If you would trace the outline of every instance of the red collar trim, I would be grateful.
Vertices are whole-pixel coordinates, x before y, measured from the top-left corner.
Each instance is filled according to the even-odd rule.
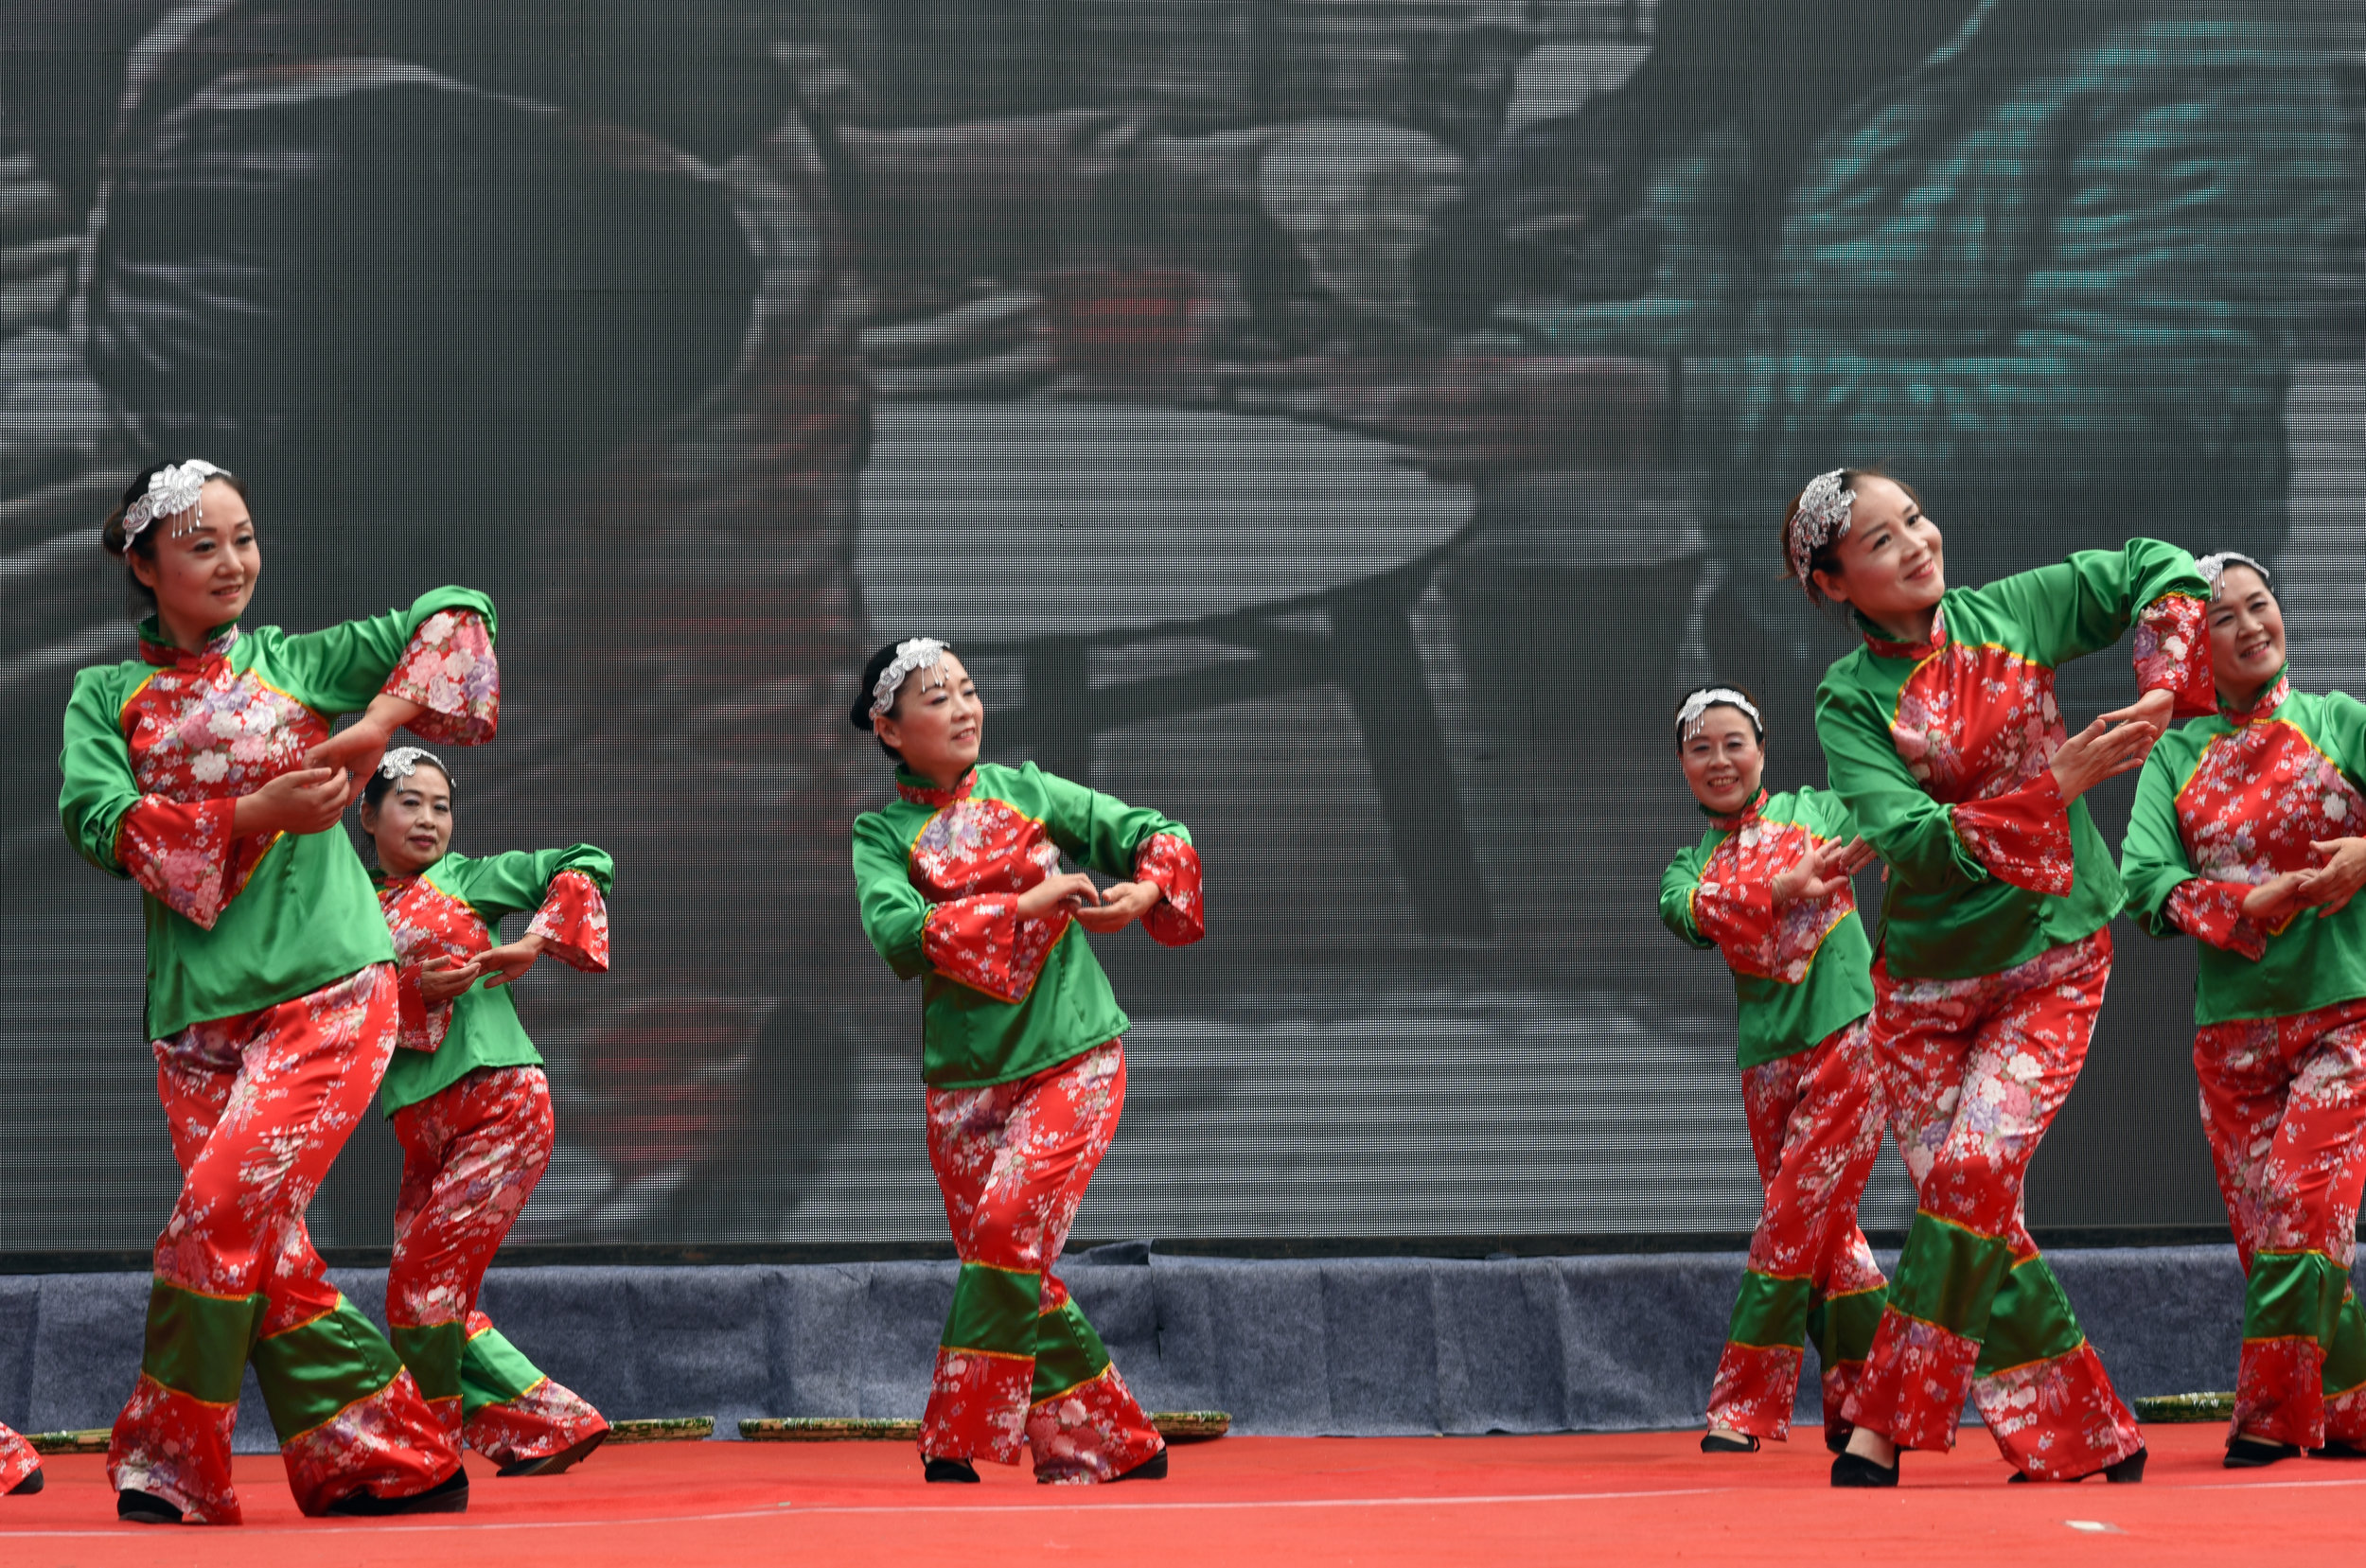
[[[152,642],[144,634],[140,637],[138,645],[141,659],[151,666],[190,670],[203,669],[222,661],[239,638],[239,627],[234,623],[218,630],[202,650],[193,652],[172,645]]]
[[[1891,641],[1879,636],[1860,618],[1860,630],[1868,647],[1879,656],[1908,659],[1919,661],[1930,657],[1947,644],[1949,640],[1944,622],[1944,603],[1933,608],[1931,636],[1926,643],[1916,643]]]
[[[924,781],[918,781],[899,770],[896,781],[897,792],[906,802],[939,809],[970,797],[975,784],[977,773],[974,766],[949,789],[938,787]]]
[[[2238,729],[2271,719],[2276,712],[2290,695],[2288,676],[2280,674],[2277,680],[2248,709],[2238,713],[2222,705],[2221,714],[2230,723]]]
[[[1763,805],[1769,798],[1769,792],[1762,784],[1754,799],[1739,813],[1729,816],[1710,814],[1710,819],[1714,827],[1721,831],[1732,833],[1757,818]]]

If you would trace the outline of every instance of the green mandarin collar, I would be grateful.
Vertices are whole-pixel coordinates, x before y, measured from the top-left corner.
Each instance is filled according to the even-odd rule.
[[[1909,659],[1918,661],[1930,657],[1948,643],[1943,603],[1933,608],[1930,638],[1924,643],[1909,643],[1893,640],[1860,612],[1851,611],[1852,622],[1870,649],[1878,656]]]
[[[237,621],[227,622],[209,629],[204,648],[194,652],[178,647],[168,640],[162,630],[159,617],[152,615],[139,623],[136,631],[142,660],[150,665],[168,668],[196,668],[225,658],[240,635]]]
[[[896,787],[901,798],[909,802],[939,809],[969,797],[975,786],[978,772],[974,766],[948,789],[940,786],[899,766],[895,775]]]
[[[1762,784],[1751,801],[1738,813],[1728,815],[1719,814],[1706,805],[1696,801],[1699,809],[1718,830],[1730,833],[1736,831],[1757,817],[1770,796],[1766,787]]]
[[[2287,661],[2271,683],[2263,689],[2249,707],[2239,711],[2227,704],[2221,696],[2219,703],[2219,714],[2232,725],[2240,728],[2270,719],[2290,695]]]

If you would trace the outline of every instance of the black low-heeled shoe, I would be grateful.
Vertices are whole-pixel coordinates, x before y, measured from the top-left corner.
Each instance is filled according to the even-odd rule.
[[[930,1483],[978,1483],[980,1478],[972,1463],[968,1459],[949,1457],[925,1457],[924,1480]]]
[[[118,1493],[117,1509],[119,1522],[148,1524],[180,1524],[183,1521],[183,1510],[162,1498],[137,1489],[127,1489]]]
[[[1886,1468],[1866,1457],[1843,1451],[1835,1459],[1831,1467],[1830,1483],[1833,1488],[1894,1488],[1898,1484],[1899,1467],[1896,1462]]]
[[[1158,1480],[1166,1478],[1168,1473],[1168,1450],[1162,1447],[1157,1453],[1127,1470],[1112,1477],[1113,1482],[1139,1480]]]
[[[324,1510],[327,1515],[340,1517],[391,1517],[419,1514],[465,1513],[468,1500],[468,1481],[465,1470],[456,1469],[451,1476],[422,1492],[393,1498],[382,1497],[364,1489],[344,1497]]]
[[[8,1496],[29,1496],[40,1492],[45,1488],[45,1473],[42,1469],[37,1468],[8,1490]]]
[[[2366,1459],[2366,1445],[2361,1445],[2339,1438],[2328,1438],[2322,1447],[2307,1451],[2310,1458],[2333,1460]]]
[[[589,1457],[607,1438],[609,1431],[603,1430],[557,1453],[540,1457],[515,1461],[500,1467],[496,1472],[498,1478],[515,1478],[558,1475]]]
[[[2225,1469],[2245,1469],[2261,1468],[2301,1455],[2303,1452],[2297,1445],[2239,1436],[2229,1438],[2222,1463]]]
[[[1700,1443],[1700,1451],[1704,1453],[1754,1453],[1759,1451],[1759,1439],[1754,1435],[1742,1435],[1738,1438],[1712,1432],[1704,1435]]]

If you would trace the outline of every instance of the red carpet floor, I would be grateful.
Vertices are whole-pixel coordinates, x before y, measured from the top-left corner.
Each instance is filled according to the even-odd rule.
[[[2144,1485],[2016,1486],[1977,1427],[1951,1456],[1908,1455],[1905,1485],[1892,1493],[1833,1493],[1826,1484],[1827,1460],[1811,1441],[1725,1459],[1699,1455],[1694,1434],[1470,1438],[1305,1439],[1235,1437],[1175,1448],[1170,1480],[1098,1489],[1041,1489],[1023,1472],[991,1468],[980,1487],[923,1486],[914,1454],[901,1445],[697,1443],[611,1448],[563,1478],[501,1481],[472,1456],[472,1509],[458,1520],[327,1523],[299,1517],[273,1459],[240,1459],[246,1526],[218,1530],[115,1525],[99,1456],[52,1456],[42,1495],[0,1500],[0,1561],[11,1568],[235,1563],[249,1568],[470,1560],[507,1564],[938,1563],[1179,1562],[1227,1568],[1342,1563],[1634,1562],[1981,1564],[2231,1563],[2254,1559],[2267,1542],[2292,1559],[2356,1552],[2366,1498],[2366,1462],[2291,1461],[2258,1473],[2222,1471],[2218,1427],[2149,1427],[2152,1462]]]

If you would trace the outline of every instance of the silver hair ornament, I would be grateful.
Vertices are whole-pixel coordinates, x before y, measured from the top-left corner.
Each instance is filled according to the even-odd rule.
[[[1805,589],[1812,591],[1811,564],[1814,553],[1849,533],[1854,494],[1845,486],[1845,469],[1835,469],[1816,476],[1804,487],[1788,531],[1785,543],[1792,571]]]
[[[1706,712],[1712,706],[1730,705],[1745,713],[1758,731],[1763,731],[1763,720],[1757,708],[1743,695],[1729,688],[1714,687],[1697,690],[1686,698],[1680,710],[1677,718],[1681,737],[1688,740],[1701,731]]]
[[[2222,577],[2230,565],[2244,565],[2254,571],[2272,593],[2272,577],[2268,569],[2252,557],[2238,552],[2225,551],[2201,556],[2197,559],[2198,568],[2209,586],[2211,599],[2215,601],[2221,590]]]
[[[894,657],[881,673],[874,684],[870,714],[874,721],[889,713],[903,683],[914,671],[934,666],[948,645],[934,638],[919,637],[904,641],[897,645]]]
[[[443,772],[450,781],[450,773],[439,758],[423,748],[408,746],[394,749],[385,752],[376,772],[389,781],[410,777],[422,761]]]
[[[159,518],[177,518],[185,514],[193,514],[188,525],[175,530],[176,535],[193,530],[202,524],[201,492],[206,480],[226,471],[208,462],[193,459],[180,464],[165,466],[150,476],[146,491],[124,511],[123,535],[127,554],[133,540]]]

